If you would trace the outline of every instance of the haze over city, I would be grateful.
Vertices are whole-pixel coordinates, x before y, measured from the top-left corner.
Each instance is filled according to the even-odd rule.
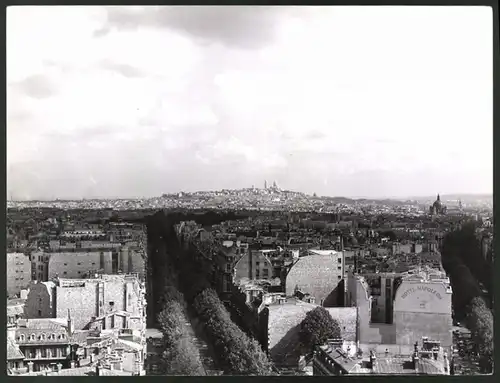
[[[321,195],[380,197],[413,196],[458,193],[492,193],[493,168],[492,131],[492,9],[483,7],[130,7],[8,7],[7,16],[7,190],[16,199],[156,196],[170,192],[252,187],[276,180],[282,188]]]

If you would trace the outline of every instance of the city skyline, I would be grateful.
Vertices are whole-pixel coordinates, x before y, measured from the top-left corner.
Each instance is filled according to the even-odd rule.
[[[7,17],[7,190],[17,199],[148,197],[181,191],[237,189],[277,182],[280,188],[319,195],[374,198],[445,194],[492,194],[493,167],[492,150],[492,10],[485,7],[81,7],[38,7],[8,7]]]

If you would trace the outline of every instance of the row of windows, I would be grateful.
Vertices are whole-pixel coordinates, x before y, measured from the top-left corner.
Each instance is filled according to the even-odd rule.
[[[44,348],[40,349],[40,357],[42,358],[59,357],[59,356],[64,358],[68,355],[67,353],[67,349],[65,348],[61,348],[61,350],[58,356],[58,349],[56,348]],[[25,352],[24,353],[28,359],[36,359],[37,357],[36,350],[34,349],[28,349],[23,351]]]
[[[28,338],[28,340],[33,341],[37,340],[42,341],[49,339],[47,340],[54,340],[58,339],[61,340],[66,339],[66,335],[64,334],[60,334],[56,336],[57,335],[53,333],[49,335],[43,334],[39,334],[37,338],[35,334],[31,334]],[[26,338],[25,334],[21,334],[17,339],[19,341],[24,341],[27,339]]]
[[[95,266],[97,264],[94,262],[92,262],[92,266]],[[81,262],[78,262],[77,265],[80,266],[81,266]],[[68,264],[66,263],[64,263],[64,266],[68,266]]]

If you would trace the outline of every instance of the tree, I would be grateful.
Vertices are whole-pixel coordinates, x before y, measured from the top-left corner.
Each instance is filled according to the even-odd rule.
[[[481,297],[473,298],[469,306],[468,314],[466,320],[467,325],[470,330],[474,341],[478,348],[478,351],[480,355],[480,363],[482,370],[488,373],[492,371],[494,342],[493,341],[493,316],[491,311]]]
[[[329,339],[334,338],[339,338],[341,335],[340,327],[337,321],[331,317],[330,313],[324,307],[317,307],[306,314],[306,318],[301,322],[299,336],[302,346],[307,353],[312,352],[315,346],[323,344]]]

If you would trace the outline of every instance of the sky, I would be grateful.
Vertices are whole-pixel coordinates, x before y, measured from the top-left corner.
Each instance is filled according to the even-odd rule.
[[[12,6],[7,8],[7,197],[23,199],[150,197],[172,192],[260,187],[275,180],[281,188],[321,195],[355,197],[390,197],[461,193],[493,193],[493,68],[492,9],[487,7],[276,7],[212,6],[160,7]]]

